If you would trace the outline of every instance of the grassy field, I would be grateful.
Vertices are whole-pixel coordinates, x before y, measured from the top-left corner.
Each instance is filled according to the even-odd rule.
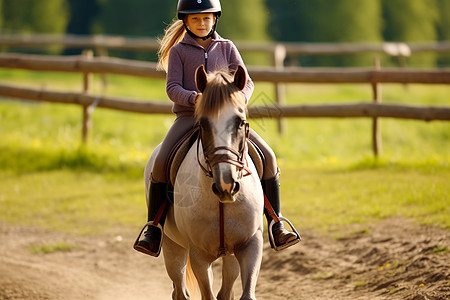
[[[117,226],[140,227],[146,216],[142,172],[151,150],[162,140],[175,117],[132,114],[100,109],[94,112],[92,129],[87,146],[81,146],[81,108],[76,106],[38,103],[0,99],[0,221],[16,224],[24,224],[84,234],[114,231]],[[277,132],[276,123],[271,120],[250,120],[250,124],[273,148],[277,155],[282,174],[283,212],[300,228],[315,228],[328,233],[346,224],[371,222],[391,216],[402,216],[414,218],[421,223],[450,227],[449,209],[450,199],[450,123],[385,119],[381,120],[384,152],[379,159],[373,159],[371,149],[371,121],[367,119],[292,119],[286,121],[287,131],[281,137]],[[316,103],[369,101],[371,97],[370,85],[287,85],[288,103]],[[94,93],[166,101],[164,82],[127,77],[109,76],[106,89],[101,86],[101,78],[95,77]],[[449,105],[450,86],[401,85],[383,85],[383,102],[431,105]],[[0,70],[0,80],[7,83],[59,90],[81,90],[81,77],[76,75]],[[273,97],[272,85],[257,83],[251,104],[267,104]]]

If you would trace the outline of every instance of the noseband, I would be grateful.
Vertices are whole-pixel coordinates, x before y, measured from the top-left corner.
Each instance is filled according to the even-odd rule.
[[[220,163],[227,163],[236,166],[238,171],[241,175],[238,177],[247,176],[252,173],[248,167],[248,163],[245,158],[245,142],[241,144],[243,145],[239,151],[226,146],[210,147],[204,147],[205,143],[202,142],[203,148],[203,154],[205,158],[206,167],[202,164],[199,158],[199,143],[197,143],[197,159],[200,166],[207,176],[213,177],[212,169],[216,165]],[[245,128],[245,141],[249,138],[249,123],[243,120]],[[200,129],[200,140],[202,140],[202,129]],[[219,151],[225,151],[228,153],[216,153]],[[247,171],[243,174],[243,170]]]

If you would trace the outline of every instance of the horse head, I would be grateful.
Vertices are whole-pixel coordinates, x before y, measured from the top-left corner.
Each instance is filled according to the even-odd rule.
[[[198,90],[202,93],[197,102],[195,112],[200,129],[200,135],[206,167],[202,167],[213,180],[212,190],[219,198],[220,202],[234,202],[241,186],[239,181],[246,169],[246,142],[249,132],[249,127],[246,117],[247,113],[244,94],[241,92],[247,81],[246,72],[240,65],[232,76],[228,71],[217,71],[210,74],[206,74],[204,67],[200,66],[196,71],[196,82]]]

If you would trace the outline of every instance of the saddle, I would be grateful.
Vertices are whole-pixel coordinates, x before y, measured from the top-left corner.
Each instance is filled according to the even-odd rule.
[[[199,127],[194,127],[184,136],[180,140],[173,148],[170,153],[168,160],[165,165],[168,176],[170,179],[170,183],[172,187],[174,186],[176,177],[180,166],[184,159],[190,149],[199,138]],[[255,143],[248,139],[247,141],[248,151],[249,155],[255,165],[260,181],[262,177],[264,167],[263,163],[264,159],[264,156],[262,152]]]

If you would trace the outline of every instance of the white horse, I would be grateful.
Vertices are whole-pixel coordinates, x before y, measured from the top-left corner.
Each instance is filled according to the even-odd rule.
[[[263,239],[263,193],[257,171],[247,152],[248,127],[244,97],[241,91],[246,83],[246,71],[239,66],[233,77],[223,71],[207,75],[202,65],[196,72],[197,87],[203,93],[196,105],[196,113],[200,127],[200,138],[189,151],[179,169],[174,186],[174,204],[169,209],[164,229],[163,252],[167,273],[173,282],[174,290],[172,295],[173,299],[190,299],[190,294],[186,282],[186,273],[193,271],[203,300],[216,299],[233,299],[233,285],[240,273],[243,292],[240,299],[255,299],[255,289],[262,259]],[[212,289],[213,276],[211,264],[220,257],[222,258],[222,286],[216,298]],[[148,190],[150,175],[158,148],[153,153],[145,168],[146,190]]]

